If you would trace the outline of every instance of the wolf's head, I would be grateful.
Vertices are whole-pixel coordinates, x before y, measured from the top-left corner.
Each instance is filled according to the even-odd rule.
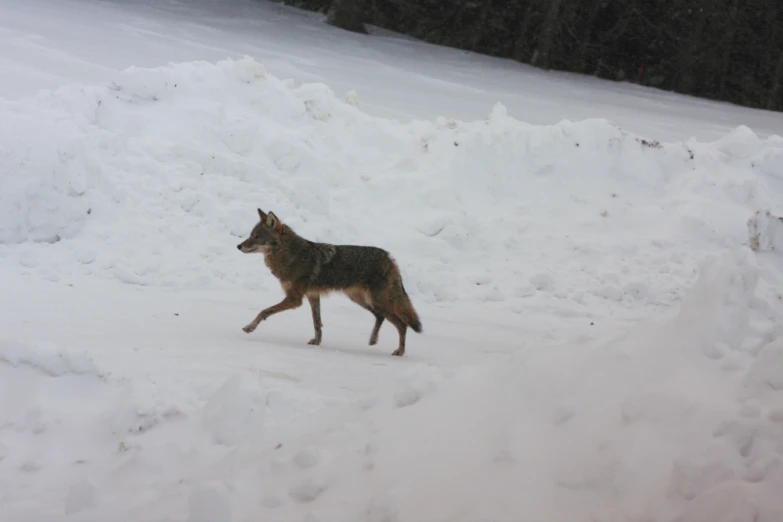
[[[273,212],[266,213],[258,209],[260,220],[253,228],[248,238],[237,246],[238,250],[244,253],[261,253],[265,254],[275,249],[278,245],[280,232],[282,228],[282,224]]]

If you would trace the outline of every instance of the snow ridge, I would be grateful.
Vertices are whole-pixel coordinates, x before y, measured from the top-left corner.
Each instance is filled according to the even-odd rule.
[[[0,179],[5,191],[0,203],[0,250],[5,267],[55,280],[85,276],[107,277],[137,285],[194,288],[231,286],[265,288],[275,284],[234,251],[234,245],[253,225],[256,207],[270,208],[307,238],[323,241],[380,245],[400,260],[411,293],[425,302],[499,302],[521,311],[523,303],[559,308],[565,299],[583,306],[664,306],[680,300],[690,269],[707,252],[747,241],[744,223],[758,208],[780,213],[779,159],[783,157],[783,140],[775,136],[763,141],[743,127],[714,143],[661,143],[631,134],[605,120],[565,121],[553,126],[532,126],[510,117],[499,103],[483,121],[463,122],[441,118],[404,124],[367,115],[359,109],[356,92],[343,102],[325,84],[296,85],[268,74],[259,62],[248,59],[184,63],[152,69],[130,68],[103,86],[68,86],[15,102],[0,102]]]

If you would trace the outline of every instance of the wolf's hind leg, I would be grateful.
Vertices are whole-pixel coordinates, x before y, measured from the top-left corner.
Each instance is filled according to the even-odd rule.
[[[394,314],[390,312],[386,314],[386,318],[395,326],[398,331],[399,337],[399,341],[398,348],[391,355],[398,356],[403,356],[405,353],[406,336],[407,326],[399,317]]]
[[[380,329],[384,320],[384,317],[381,313],[374,309],[368,308],[369,311],[374,315],[376,320],[370,336],[369,343],[370,346],[377,344]]]
[[[352,301],[373,314],[376,320],[370,336],[369,343],[371,346],[376,344],[378,340],[379,331],[384,320],[384,315],[373,306],[369,305],[365,293],[350,291],[345,293]]]
[[[311,307],[314,331],[314,337],[307,343],[311,345],[320,345],[322,338],[322,325],[320,313],[320,297],[317,293],[312,295],[308,294],[308,300]]]

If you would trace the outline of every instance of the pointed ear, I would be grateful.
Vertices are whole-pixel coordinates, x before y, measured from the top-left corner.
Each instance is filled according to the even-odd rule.
[[[263,212],[259,207],[258,210],[257,208],[258,212],[261,222],[262,221],[266,220],[267,214]]]
[[[280,223],[279,219],[277,217],[274,213],[270,211],[266,216],[266,220],[264,221],[267,227],[271,228],[272,229],[276,229],[279,227]]]

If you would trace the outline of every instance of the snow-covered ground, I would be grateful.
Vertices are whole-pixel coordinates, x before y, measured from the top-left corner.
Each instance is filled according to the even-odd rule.
[[[0,25],[0,297],[0,520],[14,522],[61,520],[370,522],[465,521],[779,522],[783,517],[783,224],[783,144],[778,115],[530,68],[386,35],[357,36],[324,26],[317,16],[264,3],[214,2],[130,4],[80,1],[5,0]],[[308,306],[272,317],[250,336],[240,330],[260,309],[278,302],[283,294],[259,257],[241,255],[235,247],[257,220],[257,206],[275,213],[309,240],[380,245],[396,256],[425,332],[409,335],[406,357],[392,358],[397,333],[385,324],[378,346],[366,346],[373,317],[340,296],[323,301],[324,344],[307,346],[312,330]]]
[[[11,98],[25,97],[37,88],[52,88],[71,83],[98,83],[111,80],[114,71],[131,66],[156,67],[170,62],[211,61],[252,55],[278,77],[327,84],[339,94],[355,89],[361,98],[363,109],[375,115],[407,121],[413,118],[432,119],[443,116],[465,120],[483,119],[490,105],[500,100],[514,117],[531,124],[544,125],[595,118],[608,119],[629,130],[663,140],[716,140],[740,125],[750,126],[759,136],[782,133],[780,115],[623,84],[601,81],[580,75],[543,71],[513,62],[420,43],[376,29],[377,36],[368,37],[336,30],[323,24],[320,16],[262,0],[2,0],[0,22],[0,95]]]

